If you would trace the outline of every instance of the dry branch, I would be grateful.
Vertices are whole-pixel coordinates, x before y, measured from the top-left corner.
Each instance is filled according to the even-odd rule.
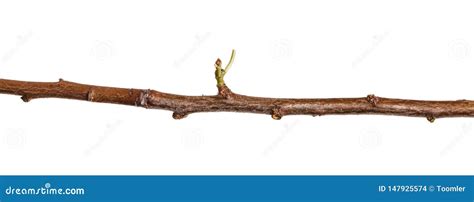
[[[386,98],[369,95],[365,97],[355,98],[298,99],[282,98],[268,98],[247,96],[234,93],[227,87],[223,78],[230,69],[234,56],[233,50],[231,58],[226,67],[222,69],[222,63],[219,58],[215,64],[215,77],[217,82],[218,94],[211,96],[189,96],[172,94],[146,89],[131,89],[88,85],[66,81],[61,79],[57,82],[31,82],[0,79],[0,93],[7,94],[20,95],[22,100],[26,102],[38,98],[60,98],[82,100],[94,102],[110,103],[143,107],[153,109],[161,109],[173,111],[173,118],[180,119],[192,113],[201,112],[240,112],[266,114],[277,120],[287,115],[311,115],[316,116],[334,114],[374,114],[425,117],[432,123],[436,118],[447,117],[474,117],[474,101],[465,100],[447,101],[432,101],[397,99]]]

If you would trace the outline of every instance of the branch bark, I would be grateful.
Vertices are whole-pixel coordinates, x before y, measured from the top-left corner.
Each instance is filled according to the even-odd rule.
[[[230,68],[234,55],[234,51],[229,62],[225,69],[221,68],[222,63],[219,58],[215,64],[215,74],[218,91],[217,95],[209,96],[191,96],[171,94],[149,89],[131,89],[89,85],[71,82],[61,79],[57,82],[34,82],[0,79],[0,93],[7,94],[20,95],[22,100],[26,102],[39,98],[59,98],[80,100],[136,106],[152,109],[160,109],[173,111],[173,119],[181,119],[192,113],[203,112],[240,112],[264,114],[270,115],[273,119],[278,120],[287,115],[310,115],[317,116],[335,114],[372,114],[426,117],[428,121],[433,122],[435,118],[450,117],[474,117],[474,101],[465,100],[445,101],[432,101],[418,100],[396,99],[379,97],[371,94],[365,97],[353,98],[298,99],[286,98],[267,98],[242,95],[232,92],[224,82],[224,77]]]

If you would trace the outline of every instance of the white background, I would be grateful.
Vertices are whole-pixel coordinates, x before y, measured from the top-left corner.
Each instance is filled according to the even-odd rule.
[[[4,1],[0,2],[0,78],[37,81],[55,81],[59,78],[82,83],[132,88],[150,88],[166,92],[189,95],[216,94],[213,63],[218,56],[227,61],[232,48],[237,50],[235,64],[225,80],[234,92],[248,95],[274,97],[362,97],[374,92],[377,96],[432,100],[474,99],[473,84],[474,5],[469,1],[370,1],[201,1]],[[0,174],[319,174],[474,174],[473,118],[438,119],[432,125],[426,119],[388,116],[288,116],[279,121],[272,120],[268,115],[229,113],[211,113],[193,114],[179,122],[171,118],[171,112],[124,106],[55,99],[39,99],[24,104],[18,96],[0,95]]]

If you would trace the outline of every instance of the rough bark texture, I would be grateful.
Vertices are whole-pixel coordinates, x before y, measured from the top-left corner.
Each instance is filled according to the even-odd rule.
[[[136,106],[154,109],[161,109],[173,111],[173,118],[180,119],[192,113],[201,112],[241,112],[267,114],[277,120],[287,115],[311,115],[316,116],[332,114],[375,114],[409,116],[425,117],[432,123],[436,118],[447,117],[474,117],[474,101],[463,100],[449,101],[431,101],[396,99],[384,98],[373,95],[357,98],[298,99],[278,98],[268,98],[247,96],[234,93],[224,84],[218,86],[218,94],[213,96],[189,96],[172,94],[146,89],[132,89],[87,85],[66,81],[61,79],[57,82],[31,82],[0,79],[0,93],[7,94],[20,95],[23,101],[27,102],[37,98],[61,98],[83,100],[94,102],[110,103]]]
[[[173,118],[181,119],[192,113],[201,112],[240,112],[266,114],[270,115],[273,119],[278,120],[287,115],[309,115],[318,116],[332,114],[374,114],[408,116],[426,117],[428,121],[434,122],[435,118],[448,117],[474,117],[474,101],[463,100],[449,101],[428,101],[382,98],[371,94],[365,97],[355,98],[298,99],[282,98],[268,98],[247,96],[234,93],[227,87],[224,81],[224,77],[228,72],[234,60],[235,50],[233,50],[228,64],[224,68],[220,59],[215,62],[215,78],[217,82],[218,94],[213,96],[190,96],[171,94],[148,89],[131,89],[88,85],[71,82],[61,79],[57,82],[31,82],[0,79],[0,93],[7,94],[20,95],[22,100],[26,102],[36,98],[60,98],[82,100],[94,102],[110,103],[136,106],[155,109],[161,109],[173,111]]]

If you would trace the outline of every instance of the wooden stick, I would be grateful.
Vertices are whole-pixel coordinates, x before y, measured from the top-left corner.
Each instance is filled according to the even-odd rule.
[[[254,97],[233,93],[225,84],[224,77],[230,68],[235,53],[233,52],[229,63],[225,69],[221,68],[222,63],[219,58],[215,64],[215,75],[219,94],[211,96],[191,96],[171,94],[147,89],[131,89],[88,85],[66,81],[61,79],[57,82],[31,82],[0,79],[0,93],[7,94],[20,95],[22,100],[26,102],[38,98],[58,98],[84,100],[94,102],[110,103],[143,107],[153,109],[161,109],[173,111],[173,118],[181,119],[192,113],[201,112],[240,112],[266,114],[270,115],[273,119],[278,120],[287,115],[311,115],[316,116],[334,114],[372,114],[426,117],[430,122],[434,122],[435,118],[448,117],[474,117],[474,101],[465,100],[447,101],[428,101],[384,98],[373,95],[357,98],[296,99],[288,98],[274,98]]]

